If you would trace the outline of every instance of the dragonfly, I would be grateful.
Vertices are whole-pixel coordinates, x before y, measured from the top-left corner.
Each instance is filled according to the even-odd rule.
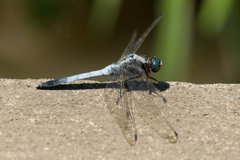
[[[106,86],[104,92],[104,98],[109,112],[115,121],[119,126],[124,137],[130,145],[135,145],[137,138],[137,132],[134,114],[137,113],[143,121],[159,135],[167,140],[171,143],[177,142],[178,138],[178,134],[162,113],[160,108],[166,103],[165,99],[160,94],[158,90],[150,81],[150,79],[157,81],[156,79],[150,76],[149,74],[158,72],[162,66],[162,61],[155,56],[149,58],[145,56],[140,56],[135,54],[147,36],[159,21],[162,17],[163,13],[161,13],[136,42],[137,33],[135,30],[128,44],[121,57],[116,64],[111,64],[100,70],[80,74],[68,77],[48,81],[37,85],[36,88],[41,89],[50,87],[69,82],[97,76],[109,76],[111,77]]]

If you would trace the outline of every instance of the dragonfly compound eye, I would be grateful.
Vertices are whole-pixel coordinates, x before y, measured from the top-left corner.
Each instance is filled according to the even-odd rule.
[[[160,60],[155,56],[154,55],[151,59],[152,63],[151,61],[152,65],[151,71],[153,72],[155,72],[159,71],[162,65],[162,61]]]

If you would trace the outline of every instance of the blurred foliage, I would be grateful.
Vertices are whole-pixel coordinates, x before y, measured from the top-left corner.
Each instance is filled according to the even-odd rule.
[[[189,71],[190,51],[191,36],[192,28],[191,29],[193,11],[192,7],[194,2],[191,0],[183,0],[179,1],[157,1],[156,5],[156,9],[157,15],[162,10],[165,14],[160,26],[158,24],[158,33],[156,34],[155,47],[155,52],[158,56],[162,58],[163,63],[163,67],[161,76],[159,76],[159,79],[171,81],[178,79],[178,81],[182,81],[189,78],[188,75]]]
[[[230,14],[234,4],[234,0],[220,0],[222,1],[216,0],[212,0],[210,1],[206,0],[204,1],[203,1],[200,9],[198,15],[198,20],[197,18],[199,31],[201,35],[210,36],[216,36],[220,34],[223,30],[227,20]]]
[[[89,17],[88,26],[87,24],[88,35],[90,39],[96,43],[98,43],[102,38],[103,37],[105,38],[105,42],[107,43],[111,40],[112,34],[113,36],[115,26],[117,21],[121,6],[122,2],[121,0],[104,0],[98,1],[100,0],[94,0],[92,6],[91,12]]]
[[[239,44],[240,32],[240,1],[234,0],[183,0],[179,1],[169,0],[158,0],[154,1],[136,0],[127,1],[125,0],[69,0],[26,0],[22,1],[0,1],[0,77],[5,78],[39,78],[44,77],[59,78],[102,68],[112,62],[116,62],[124,50],[134,30],[137,29],[140,36],[150,24],[160,13],[164,12],[164,16],[150,34],[136,54],[145,54],[149,56],[157,55],[163,62],[163,66],[160,72],[154,75],[157,79],[164,81],[186,81],[196,83],[240,83],[240,48]],[[95,80],[105,80],[107,79],[95,78]]]
[[[64,0],[25,0],[26,2],[27,7],[30,11],[29,14],[30,14],[32,19],[35,20],[36,20],[40,23],[44,25],[51,24],[52,21],[58,17],[62,9]]]

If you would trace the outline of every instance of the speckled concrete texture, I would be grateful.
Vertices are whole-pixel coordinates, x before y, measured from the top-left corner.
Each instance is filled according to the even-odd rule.
[[[134,146],[130,146],[124,138],[118,125],[116,124],[106,108],[103,95],[106,84],[94,81],[80,81],[44,90],[39,90],[34,87],[38,84],[47,81],[46,79],[35,80],[31,79],[20,80],[12,79],[0,79],[0,159],[166,159],[239,159],[240,155],[240,84],[195,84],[180,82],[161,82],[157,85],[161,92],[167,101],[165,109],[166,116],[170,124],[174,127],[178,134],[178,139],[177,143],[171,144],[153,131],[136,115],[136,123],[138,131],[138,138],[137,142]]]

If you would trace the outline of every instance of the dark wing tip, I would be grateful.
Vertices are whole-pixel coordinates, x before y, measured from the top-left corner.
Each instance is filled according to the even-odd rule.
[[[176,143],[178,140],[178,135],[176,131],[174,131],[174,135],[173,135],[170,137],[168,139],[170,143]]]
[[[174,132],[176,136],[177,138],[178,136],[178,135],[176,131]]]
[[[135,136],[135,141],[130,140],[132,141],[130,141],[127,139],[126,139],[128,143],[132,146],[134,146],[136,144],[137,138],[137,134],[135,134],[134,138]]]

